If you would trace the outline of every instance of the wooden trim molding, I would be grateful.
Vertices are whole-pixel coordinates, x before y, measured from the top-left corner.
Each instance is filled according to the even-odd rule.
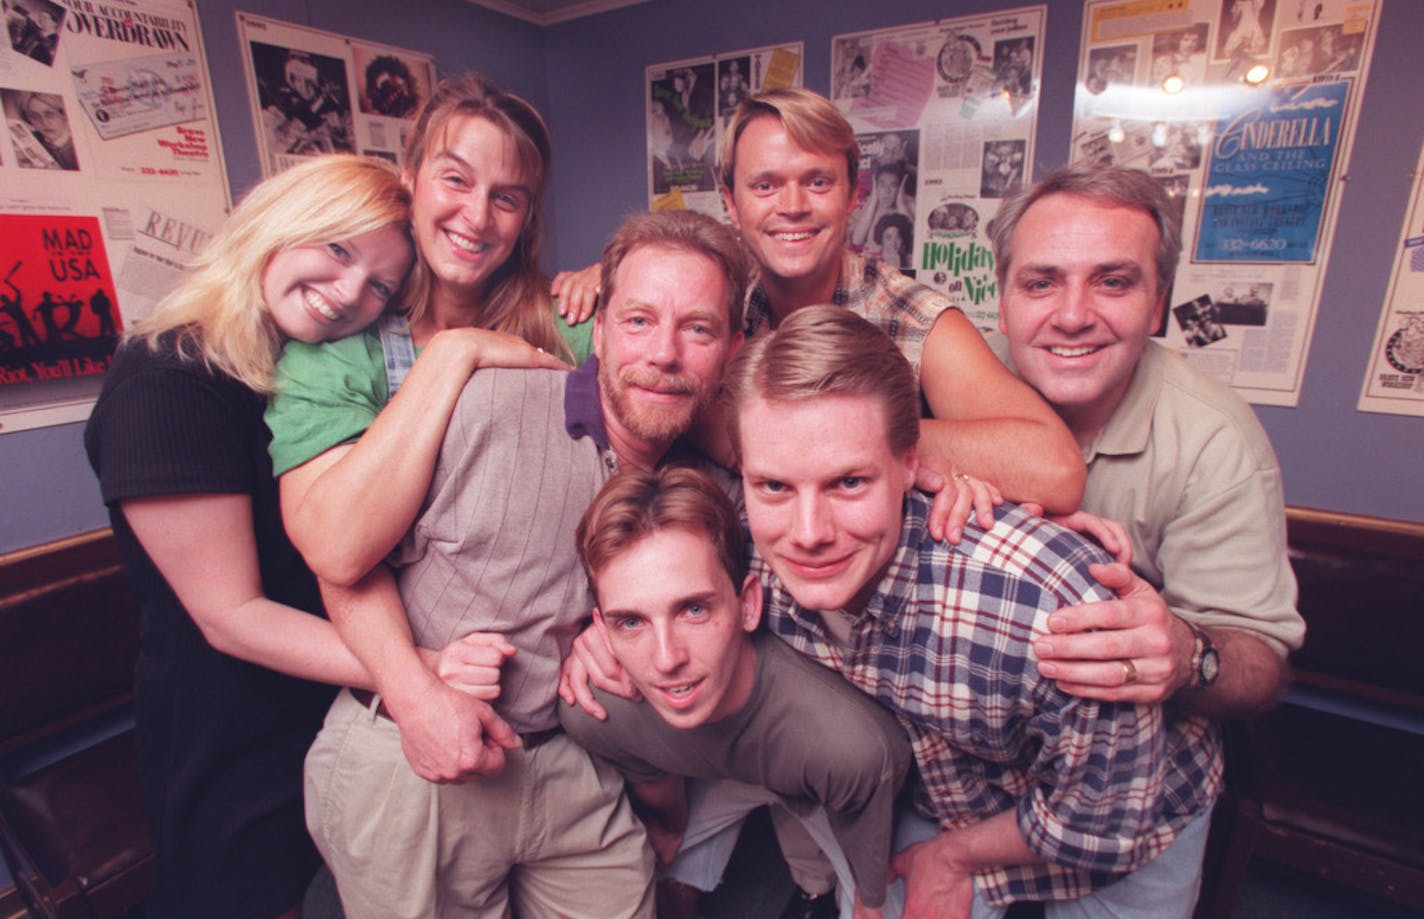
[[[104,528],[5,553],[0,554],[0,597],[41,587],[48,583],[72,577],[76,572],[102,569],[121,564],[121,557],[110,528]]]
[[[1424,523],[1298,507],[1287,507],[1288,540],[1292,546],[1314,545],[1357,550],[1362,552],[1424,559]]]

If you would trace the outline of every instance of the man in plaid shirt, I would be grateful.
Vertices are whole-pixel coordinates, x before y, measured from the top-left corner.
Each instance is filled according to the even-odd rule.
[[[862,151],[852,126],[829,99],[803,88],[777,88],[744,98],[723,133],[719,155],[719,179],[728,216],[756,264],[747,292],[745,332],[749,340],[807,306],[834,303],[871,321],[893,338],[917,374],[930,414],[922,428],[927,445],[946,458],[953,469],[991,482],[1010,500],[1038,502],[1052,512],[1071,513],[1081,497],[1083,465],[1061,423],[1046,404],[995,360],[973,323],[944,296],[878,259],[846,250]],[[992,258],[986,247],[977,246],[978,258]]]
[[[733,438],[741,459],[747,518],[756,546],[753,568],[766,586],[765,610],[770,629],[797,649],[841,674],[895,712],[910,735],[922,781],[915,804],[924,819],[901,825],[910,835],[893,863],[904,882],[905,916],[996,917],[1013,900],[1050,900],[1050,915],[1189,917],[1196,898],[1209,817],[1221,780],[1219,749],[1205,719],[1153,705],[1106,702],[1070,696],[1038,672],[1030,641],[1058,608],[1111,596],[1089,570],[1109,557],[1072,532],[1004,504],[987,532],[971,522],[958,546],[934,540],[927,531],[928,500],[912,489],[918,434],[918,392],[913,371],[892,342],[867,322],[840,308],[811,306],[747,346],[729,371],[727,385],[734,411]]]

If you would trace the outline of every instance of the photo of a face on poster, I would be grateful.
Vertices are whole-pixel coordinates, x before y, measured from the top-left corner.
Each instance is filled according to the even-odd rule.
[[[1024,140],[994,140],[985,143],[983,152],[980,195],[986,198],[1002,198],[1021,190],[1023,183],[1026,154],[1025,150],[1026,144]]]
[[[46,66],[52,66],[56,55],[66,11],[64,7],[49,0],[4,0],[3,7],[10,47],[14,51]]]
[[[400,55],[358,45],[353,48],[353,57],[358,78],[358,97],[361,112],[368,115],[407,119],[412,118],[431,92],[431,76],[426,62],[406,58]]]
[[[751,71],[752,67],[752,58],[748,56],[723,59],[716,61],[718,85],[717,107],[724,129],[730,121],[741,101],[753,92]]]
[[[1207,69],[1206,50],[1209,25],[1203,22],[1195,25],[1190,28],[1156,33],[1153,37],[1151,51],[1152,62],[1149,85],[1159,86],[1168,76],[1177,75],[1188,85],[1200,85],[1204,83]]]
[[[348,96],[345,63],[341,59],[253,41],[250,45],[253,68],[256,76],[266,144],[275,161],[273,172],[290,165],[281,157],[308,156],[334,152],[355,152],[352,112]]]
[[[79,168],[72,129],[63,99],[59,94],[8,89],[2,89],[0,93],[3,104],[8,132],[18,165],[24,168],[77,171]]]
[[[919,151],[919,133],[916,129],[860,134],[856,136],[861,152],[856,193],[849,231],[849,244],[854,251],[877,255],[886,263],[903,270],[913,268],[913,228],[915,216]]]
[[[1095,49],[1089,55],[1089,71],[1084,80],[1084,87],[1090,94],[1100,94],[1113,85],[1128,86],[1134,84],[1137,61],[1137,49],[1135,45],[1122,45]]]

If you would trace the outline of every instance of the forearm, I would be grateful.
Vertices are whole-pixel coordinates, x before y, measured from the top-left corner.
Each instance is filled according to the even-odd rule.
[[[946,309],[938,316],[925,341],[920,364],[920,385],[933,417],[920,425],[925,447],[947,456],[957,470],[993,483],[1008,500],[1041,504],[1046,512],[1064,514],[1077,510],[1086,483],[1086,469],[1077,445],[1065,424],[1038,394],[1007,370],[968,319],[958,309]]]
[[[898,852],[893,859],[894,871],[905,879],[905,904],[903,916],[909,919],[931,916],[969,917],[971,913],[974,891],[973,876],[976,871],[990,867],[1036,864],[1041,861],[1028,847],[1018,830],[1015,813],[1011,810],[965,828],[942,831],[939,835]]]
[[[1009,810],[961,829],[943,831],[931,841],[945,861],[969,873],[991,868],[1042,864],[1044,860],[1031,850],[1018,829],[1016,811]]]
[[[1204,628],[1220,656],[1219,676],[1211,686],[1194,690],[1188,685],[1177,692],[1176,699],[1191,710],[1217,718],[1247,717],[1267,710],[1277,705],[1289,685],[1289,666],[1271,647],[1257,637],[1246,632],[1221,628]]]
[[[371,688],[371,681],[366,669],[346,645],[329,621],[262,597],[257,597],[233,610],[233,615],[211,623],[202,629],[205,637],[216,650],[245,661],[299,678],[341,686]]]
[[[942,454],[956,471],[963,472],[994,484],[1007,499],[1017,503],[1032,502],[1042,505],[1047,514],[1069,513],[1076,509],[1082,498],[1087,469],[1065,429],[1051,421],[1001,417],[957,420],[935,418],[921,419],[922,448]]]
[[[394,713],[416,703],[439,680],[426,665],[415,646],[392,571],[384,565],[379,565],[349,588],[320,581],[323,598],[335,629],[367,674],[359,685],[379,691]]]

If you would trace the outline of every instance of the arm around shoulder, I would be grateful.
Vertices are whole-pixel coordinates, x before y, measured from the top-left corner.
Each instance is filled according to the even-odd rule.
[[[1032,389],[1009,372],[986,345],[981,335],[961,312],[949,308],[939,315],[925,342],[921,363],[921,386],[934,417],[921,423],[923,446],[946,455],[956,469],[995,484],[1009,501],[1038,503],[1049,513],[1070,513],[1078,508],[1087,472],[1077,446],[1064,423]]]
[[[414,521],[429,488],[441,444],[460,395],[473,372],[480,366],[521,366],[563,368],[564,364],[513,336],[486,330],[450,329],[436,333],[415,362],[396,396],[383,406],[355,443],[338,445],[281,474],[283,518],[292,539],[317,574],[333,584],[350,586],[372,568],[396,546]]]

